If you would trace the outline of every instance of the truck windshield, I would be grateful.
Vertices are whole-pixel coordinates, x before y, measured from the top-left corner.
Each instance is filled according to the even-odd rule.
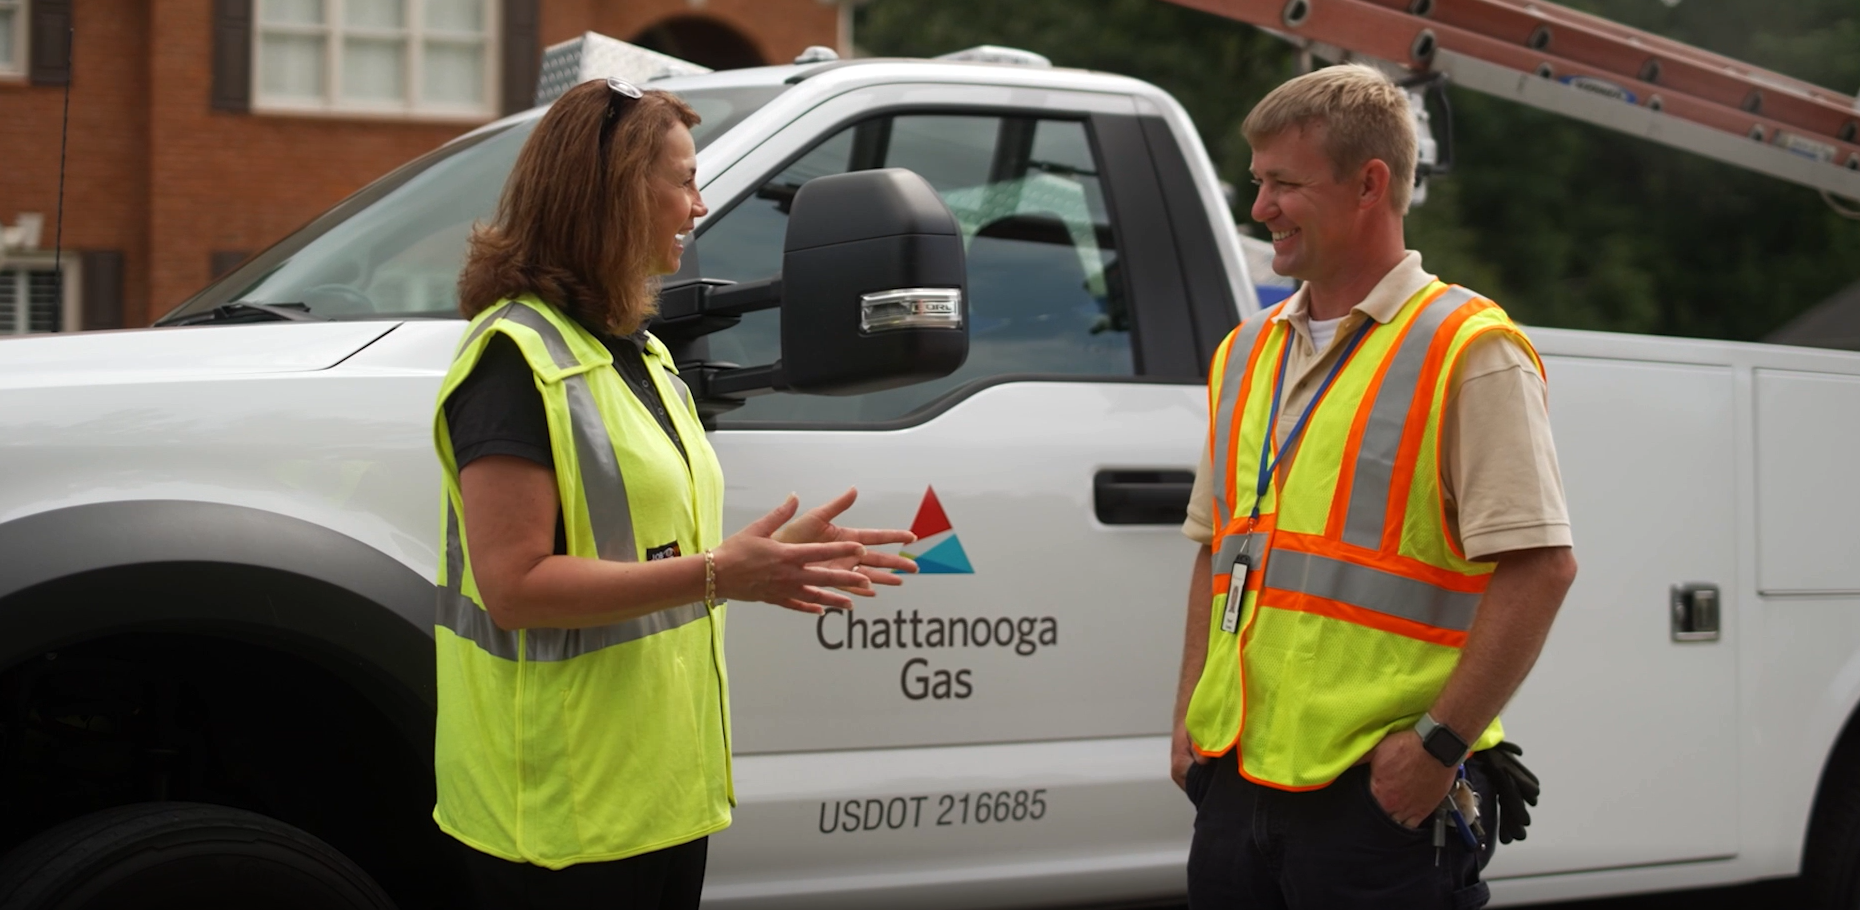
[[[361,190],[272,247],[250,259],[156,322],[165,325],[230,304],[282,305],[306,310],[311,318],[342,320],[457,316],[456,285],[472,223],[492,217],[508,172],[539,117],[446,145],[399,168]],[[786,85],[687,90],[678,93],[703,119],[692,133],[699,150],[783,91]]]

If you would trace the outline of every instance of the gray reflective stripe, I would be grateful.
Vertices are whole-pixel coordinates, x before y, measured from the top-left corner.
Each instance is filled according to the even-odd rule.
[[[1274,549],[1266,568],[1265,587],[1317,596],[1438,628],[1462,631],[1470,629],[1482,594],[1449,591],[1430,584],[1360,565],[1296,551]]]
[[[695,602],[669,608],[616,624],[578,629],[547,629],[539,628],[527,630],[526,645],[527,659],[534,661],[562,661],[610,647],[634,641],[689,624],[706,616],[708,611],[703,603]]]
[[[1212,479],[1215,501],[1215,522],[1218,527],[1233,519],[1233,504],[1237,499],[1235,492],[1226,488],[1227,454],[1234,425],[1234,411],[1245,376],[1251,349],[1264,326],[1269,323],[1274,310],[1266,310],[1242,324],[1229,350],[1221,381],[1221,395],[1214,418],[1214,433],[1210,467],[1219,473]]]
[[[1407,420],[1436,331],[1455,310],[1478,297],[1475,293],[1454,285],[1425,306],[1415,318],[1384,375],[1360,441],[1342,540],[1366,548],[1381,550],[1395,464]]]
[[[598,557],[614,561],[631,562],[638,560],[627,492],[612,443],[593,397],[586,373],[568,376],[563,382],[571,417],[570,422],[582,479],[582,487]]]
[[[457,349],[462,352],[468,347],[494,323],[508,314],[509,310],[518,304],[506,303],[490,316],[479,323],[464,339]]]
[[[462,593],[463,557],[457,513],[448,505],[446,535],[447,582],[437,592],[435,624],[473,643],[490,655],[507,660],[517,660],[520,652],[530,661],[562,661],[671,630],[705,617],[708,611],[703,603],[687,603],[616,624],[578,629],[532,629],[521,632],[500,629],[478,605]]]
[[[666,370],[665,375],[677,393],[682,403],[688,410],[691,406],[691,394],[686,384],[677,376]]]
[[[1243,552],[1253,557],[1253,564],[1258,565],[1260,556],[1264,553],[1270,535],[1262,531],[1248,534],[1234,534],[1224,538],[1212,564],[1212,570],[1214,575],[1227,574],[1235,561]]]
[[[446,582],[437,592],[435,624],[451,631],[456,635],[472,642],[491,655],[508,660],[518,659],[519,633],[500,629],[490,619],[488,613],[463,594],[464,552],[461,539],[459,516],[449,501],[446,513],[446,535],[445,548]]]
[[[557,328],[540,313],[530,307],[514,305],[501,317],[529,328],[538,333],[557,367],[561,369],[569,369],[580,365],[580,361],[573,354],[566,340]]]

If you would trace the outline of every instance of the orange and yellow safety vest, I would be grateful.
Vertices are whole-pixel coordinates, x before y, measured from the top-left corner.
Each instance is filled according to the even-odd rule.
[[[1242,323],[1218,349],[1210,373],[1210,463],[1216,467],[1213,590],[1206,660],[1187,712],[1187,729],[1198,751],[1216,756],[1238,747],[1240,772],[1250,780],[1291,791],[1324,787],[1392,732],[1412,727],[1434,701],[1455,666],[1495,563],[1466,560],[1446,523],[1438,447],[1442,418],[1455,369],[1472,341],[1493,332],[1513,337],[1543,369],[1527,339],[1499,306],[1466,289],[1433,282],[1410,298],[1386,325],[1369,319],[1308,411],[1302,435],[1291,443],[1296,456],[1275,467],[1269,440],[1276,420],[1298,419],[1278,412],[1276,401],[1292,329],[1269,309]],[[1240,605],[1224,628],[1232,567],[1243,557],[1249,564]],[[1490,748],[1504,738],[1497,719],[1474,742],[1474,749]]]

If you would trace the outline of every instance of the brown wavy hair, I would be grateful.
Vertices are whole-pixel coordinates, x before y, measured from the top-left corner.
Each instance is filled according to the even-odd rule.
[[[507,180],[492,222],[475,224],[459,283],[459,309],[468,319],[506,299],[531,292],[590,329],[624,335],[637,331],[656,311],[657,277],[650,274],[652,262],[650,171],[661,154],[667,133],[676,125],[695,126],[701,119],[685,102],[662,90],[645,91],[639,100],[617,95],[600,79],[573,86],[551,106],[524,145]],[[609,103],[616,104],[617,120],[608,126]],[[603,145],[603,129],[613,130]]]

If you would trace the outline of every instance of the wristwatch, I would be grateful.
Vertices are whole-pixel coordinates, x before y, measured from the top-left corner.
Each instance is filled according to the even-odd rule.
[[[1424,749],[1443,765],[1449,768],[1458,767],[1471,753],[1470,745],[1452,729],[1436,720],[1425,712],[1414,728],[1422,740]]]

